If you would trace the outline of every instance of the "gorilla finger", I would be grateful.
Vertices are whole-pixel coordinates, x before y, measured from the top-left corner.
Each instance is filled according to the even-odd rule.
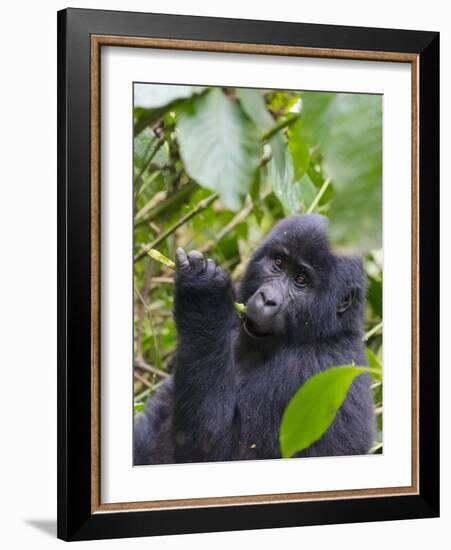
[[[193,268],[197,271],[202,271],[205,267],[205,262],[203,254],[201,252],[194,250],[195,251],[190,251],[188,254],[188,259],[191,266]]]
[[[228,276],[226,272],[220,265],[216,266],[215,274],[215,278],[218,280],[226,281],[228,278]]]
[[[216,263],[210,258],[209,257],[206,261],[205,274],[208,277],[213,277],[215,276],[216,268]]]
[[[183,248],[179,247],[178,247],[175,253],[176,264],[177,268],[179,268],[183,269],[189,267],[189,262],[186,253]]]

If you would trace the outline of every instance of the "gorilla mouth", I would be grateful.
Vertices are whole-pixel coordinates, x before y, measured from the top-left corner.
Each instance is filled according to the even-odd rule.
[[[271,335],[271,333],[264,333],[259,331],[256,327],[254,323],[248,318],[246,318],[243,322],[243,328],[246,334],[252,338],[259,339],[267,338],[267,337]]]

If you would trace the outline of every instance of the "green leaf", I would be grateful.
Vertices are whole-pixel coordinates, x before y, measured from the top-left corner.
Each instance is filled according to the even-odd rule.
[[[370,304],[375,314],[380,318],[382,318],[383,307],[382,294],[382,279],[375,279],[368,277],[369,281],[367,295],[367,300]]]
[[[135,415],[142,412],[143,411],[145,407],[145,403],[143,402],[135,402],[134,405],[134,411]]]
[[[286,214],[292,214],[299,211],[300,207],[300,195],[299,190],[295,183],[295,169],[293,165],[293,159],[287,150],[287,145],[284,137],[280,132],[276,132],[269,140],[269,144],[271,149],[272,157],[268,165],[268,174],[270,182],[274,192],[281,202]],[[274,128],[277,127],[277,123],[267,109],[264,99],[260,91],[251,89],[237,89],[236,93],[245,112],[257,126],[260,132],[262,137]]]
[[[305,174],[298,183],[299,194],[304,205],[304,209],[308,208],[308,206],[312,203],[315,198],[317,191],[315,186],[308,175],[309,174]]]
[[[181,109],[176,125],[176,130],[182,159],[187,173],[202,186],[219,193],[222,201],[226,207],[232,210],[238,210],[242,204],[243,198],[250,188],[254,180],[254,176],[260,160],[262,149],[255,124],[248,118],[239,106],[228,99],[220,89],[214,88],[204,95],[193,99]]]
[[[175,270],[176,268],[176,264],[171,260],[155,249],[151,249],[146,253],[153,259],[165,265],[171,269],[171,270]]]
[[[368,359],[368,363],[369,367],[375,371],[380,371],[382,374],[382,365],[379,360],[375,354],[370,348],[366,348],[366,352]]]
[[[260,131],[263,134],[272,127],[275,123],[274,119],[267,109],[263,96],[259,90],[243,88],[236,88],[236,94],[240,100],[241,105],[244,111],[252,121],[253,121]]]
[[[138,107],[134,109],[134,127],[133,131],[135,138],[141,134],[147,127],[154,125],[165,112],[165,107],[154,109],[146,109]]]
[[[381,246],[382,208],[382,100],[381,95],[306,92],[302,94],[302,137],[312,147],[319,145],[324,155],[324,164],[327,177],[332,178],[336,191],[330,210],[331,230],[331,239],[337,244],[348,247],[350,252],[359,253]]]
[[[235,309],[239,316],[241,316],[246,313],[246,307],[244,304],[235,302],[234,305]]]
[[[302,178],[309,167],[310,159],[309,147],[303,138],[301,132],[302,124],[300,120],[288,129],[288,146],[293,160],[294,170],[294,177],[297,181]]]
[[[272,154],[273,154],[271,161],[268,164],[268,176],[275,194],[279,199],[283,206],[286,215],[292,214],[298,212],[300,208],[300,199],[297,186],[294,181],[294,169],[291,155],[283,142],[280,146],[273,137],[271,141]]]
[[[329,369],[313,376],[305,382],[290,401],[284,413],[280,428],[280,445],[282,457],[286,458],[309,447],[324,434],[334,420],[337,412],[343,403],[350,387],[356,377],[368,371],[368,368],[352,366],[341,366]]]
[[[190,98],[193,94],[202,92],[205,87],[178,85],[168,85],[154,84],[138,83],[134,85],[134,106],[149,109],[155,109],[169,105],[177,100]]]

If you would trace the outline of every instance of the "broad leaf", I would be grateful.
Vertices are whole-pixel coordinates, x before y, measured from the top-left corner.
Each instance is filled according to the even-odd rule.
[[[288,147],[293,160],[294,170],[294,177],[297,181],[303,177],[309,166],[310,158],[309,147],[303,138],[301,132],[302,124],[300,120],[288,129]]]
[[[306,92],[302,94],[302,137],[312,146],[319,145],[324,155],[324,162],[327,176],[333,180],[336,192],[330,211],[331,229],[331,238],[336,244],[348,246],[353,252],[362,252],[381,246],[382,203],[382,99],[380,95]]]
[[[291,214],[299,211],[300,207],[300,197],[298,188],[294,181],[294,173],[293,160],[287,149],[286,141],[281,133],[276,133],[269,141],[272,157],[268,165],[268,176],[274,192],[282,204],[286,214]],[[275,126],[276,122],[267,109],[262,95],[260,91],[251,89],[237,89],[236,92],[243,108],[246,113],[257,126],[262,136],[269,130]]]
[[[148,84],[149,83],[138,83],[134,85],[134,106],[149,109],[155,109],[166,106],[177,100],[189,98],[194,94],[203,91],[203,87],[176,85]]]
[[[298,188],[301,199],[304,206],[304,211],[308,208],[315,198],[317,191],[315,186],[308,175],[309,174],[305,174],[298,183]]]
[[[267,109],[265,103],[263,96],[259,90],[244,88],[236,88],[236,94],[240,101],[241,106],[250,119],[255,123],[262,135],[276,123],[274,119]]]
[[[301,206],[300,198],[297,185],[294,180],[294,172],[293,161],[290,153],[283,142],[280,147],[277,141],[276,143],[272,137],[271,144],[273,157],[268,164],[268,176],[275,194],[279,199],[283,206],[284,210],[287,215],[295,213],[299,211]]]
[[[182,159],[187,173],[202,186],[219,193],[224,205],[231,210],[237,210],[241,207],[243,198],[250,188],[254,180],[255,172],[258,167],[262,151],[256,126],[245,114],[239,106],[228,99],[220,89],[214,88],[204,95],[193,99],[181,109],[177,118],[176,129]]]
[[[382,374],[382,365],[379,360],[375,354],[370,348],[366,348],[366,352],[368,359],[368,363],[369,367],[375,371],[380,371]]]
[[[341,366],[329,369],[313,376],[305,382],[290,401],[284,413],[280,428],[280,445],[282,457],[287,458],[309,447],[325,433],[335,418],[337,412],[343,403],[350,387],[355,378],[369,370],[363,367],[347,366]]]

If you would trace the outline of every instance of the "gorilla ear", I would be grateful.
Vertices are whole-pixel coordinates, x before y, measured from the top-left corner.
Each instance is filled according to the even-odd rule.
[[[357,287],[354,287],[349,293],[345,295],[345,296],[339,303],[337,309],[337,313],[340,314],[344,313],[346,311],[356,302],[358,298],[359,290]]]

